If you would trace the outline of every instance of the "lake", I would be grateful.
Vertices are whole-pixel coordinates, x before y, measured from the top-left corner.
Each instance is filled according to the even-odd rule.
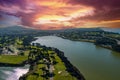
[[[65,56],[70,60],[72,64],[76,66],[84,76],[86,79],[87,80],[120,80],[120,53],[115,52],[111,50],[107,49],[97,46],[92,43],[86,42],[73,41],[66,39],[61,38],[56,36],[45,36],[41,37],[37,37],[39,38],[35,41],[32,42],[37,43],[39,43],[43,45],[50,46],[48,47],[53,47],[57,48],[65,53]]]

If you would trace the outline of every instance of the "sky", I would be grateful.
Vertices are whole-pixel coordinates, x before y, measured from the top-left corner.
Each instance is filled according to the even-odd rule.
[[[0,0],[0,27],[6,27],[20,25],[25,27],[43,30],[52,30],[59,29],[76,28],[86,28],[101,27],[116,28],[120,28],[120,0]]]

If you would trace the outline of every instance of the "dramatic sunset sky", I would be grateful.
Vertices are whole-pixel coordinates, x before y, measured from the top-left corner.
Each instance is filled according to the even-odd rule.
[[[48,29],[57,29],[76,28],[80,28],[99,27],[105,27],[120,28],[120,0],[0,0],[0,27],[5,27],[19,25],[26,27],[34,28],[39,29],[45,30]]]

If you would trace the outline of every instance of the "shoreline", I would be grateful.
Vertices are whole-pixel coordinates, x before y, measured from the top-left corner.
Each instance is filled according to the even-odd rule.
[[[56,48],[52,47],[47,47],[42,45],[38,43],[40,45],[37,47],[42,47],[48,49],[49,49],[55,52],[57,55],[62,61],[63,63],[64,61],[64,65],[66,68],[66,72],[67,70],[69,74],[70,72],[71,76],[73,76],[78,80],[85,80],[85,78],[79,70],[69,61],[67,57],[65,57],[64,52],[63,52]],[[18,79],[21,80],[27,79],[26,78],[28,75],[29,77],[29,74],[34,72],[34,70],[30,70],[30,69],[29,67],[29,71]],[[35,67],[36,67],[36,61],[35,63],[30,65],[30,66]]]
[[[120,53],[120,52],[115,50],[111,47],[102,45],[99,45],[95,44],[95,41],[87,40],[89,39],[83,40],[85,39],[81,40],[83,39],[80,40],[67,38],[60,36],[56,36],[58,37],[62,37],[60,38],[71,40],[71,41],[75,41],[86,42],[92,43],[96,46],[100,46],[99,47],[107,49]]]
[[[66,58],[68,57],[65,57],[64,52],[63,52],[56,48],[43,46],[40,44],[39,48],[40,47],[42,47],[47,48],[45,49],[50,48],[54,51],[55,51],[58,56],[58,58],[59,56],[61,60],[65,63],[64,66],[66,66],[68,73],[72,74],[71,75],[76,77],[77,79],[78,80],[85,80],[84,76],[83,76],[79,70]],[[15,63],[8,63],[0,62],[0,67],[23,67],[28,64],[31,66],[35,66],[33,65],[28,61],[30,60],[25,60],[27,61],[22,61],[24,62],[13,64]],[[19,80],[23,80],[25,75],[26,77],[31,71],[30,70],[30,66],[28,72],[19,77]],[[30,42],[32,42],[38,39],[38,37],[34,37],[32,41]],[[62,55],[62,56],[61,57],[61,55]]]
[[[66,67],[68,72],[72,74],[72,76],[74,76],[79,80],[85,80],[85,78],[80,71],[81,70],[77,70],[79,69],[75,67],[77,66],[75,66],[69,61],[67,57],[65,57],[64,52],[63,52],[56,48],[53,48],[56,53],[65,64]],[[73,75],[73,73],[74,73],[74,74]]]
[[[74,72],[79,75],[81,75],[81,77],[84,79],[77,79],[80,80],[85,80],[84,76],[83,76],[77,68],[72,64],[71,63],[67,58],[67,57],[64,56],[64,52],[63,52],[56,48],[52,47],[48,47],[44,46],[47,48],[52,48],[56,50],[57,51],[59,52],[57,53],[56,53],[61,59],[64,63],[65,60],[67,63],[66,62],[65,66],[70,67],[72,66],[72,69],[76,71]],[[21,62],[23,63],[17,64],[4,63],[0,63],[0,67],[22,67],[26,65],[27,64],[29,64],[29,61],[27,60],[25,61]],[[56,36],[64,39],[67,39],[73,41],[87,42],[94,43],[94,45],[107,49],[114,51],[116,50],[114,50],[108,46],[100,45],[96,45],[94,41],[88,40],[80,40],[67,38],[58,36]],[[35,37],[33,41],[30,42],[32,42],[38,39],[40,37]],[[29,71],[25,74],[21,77],[23,77],[23,76],[27,75],[28,72],[29,73],[30,70],[27,70]],[[22,80],[20,75],[19,80]],[[76,77],[80,78],[80,76],[78,76]],[[67,65],[68,63],[69,65],[70,66]],[[30,69],[30,67],[28,68]],[[62,56],[61,57],[61,55],[62,55]],[[30,66],[31,66],[31,65],[30,64]]]

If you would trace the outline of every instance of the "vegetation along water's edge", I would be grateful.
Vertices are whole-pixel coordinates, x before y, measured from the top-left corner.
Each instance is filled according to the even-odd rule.
[[[31,80],[44,79],[59,80],[63,79],[64,80],[85,80],[84,76],[83,76],[77,68],[71,64],[71,62],[67,59],[68,58],[64,56],[64,52],[61,51],[56,48],[51,47],[41,46],[40,44],[36,43],[32,44],[35,46],[31,46],[31,50],[32,50],[30,53],[29,58],[30,68],[28,73],[22,76],[21,76],[19,80]]]
[[[71,63],[67,58],[67,57],[64,56],[64,52],[61,51],[56,48],[43,46],[37,43],[35,43],[31,44],[31,42],[37,39],[32,36],[16,36],[10,35],[12,36],[1,36],[0,39],[0,67],[21,67],[27,65],[25,64],[29,64],[30,65],[29,70],[28,72],[19,78],[19,80],[39,80],[43,79],[58,80],[85,80],[84,76],[83,76],[77,68],[73,65]]]
[[[0,38],[0,66],[5,67],[16,67],[23,66],[27,64],[31,65],[30,66],[29,70],[25,75],[21,76],[19,80],[42,80],[40,79],[47,80],[47,79],[54,80],[85,80],[84,76],[83,76],[77,68],[73,65],[71,63],[64,55],[64,52],[61,51],[56,48],[43,46],[37,43],[31,44],[30,43],[38,38],[35,37],[39,35],[27,34],[18,34],[20,35],[14,34],[16,35],[1,35]],[[62,38],[76,41],[80,41],[91,42],[98,46],[99,46],[110,49],[115,51],[120,52],[120,34],[110,32],[100,31],[73,31],[71,32],[55,32],[50,34],[46,33],[43,35],[41,33],[41,36],[51,35],[55,35]]]
[[[115,51],[119,52],[120,54],[120,34],[118,33],[109,32],[103,31],[85,31],[83,32],[69,32],[69,34],[65,33],[67,32],[57,34],[56,36],[60,37],[64,39],[68,39],[74,41],[75,41],[90,42],[96,44],[94,45],[109,49]]]

